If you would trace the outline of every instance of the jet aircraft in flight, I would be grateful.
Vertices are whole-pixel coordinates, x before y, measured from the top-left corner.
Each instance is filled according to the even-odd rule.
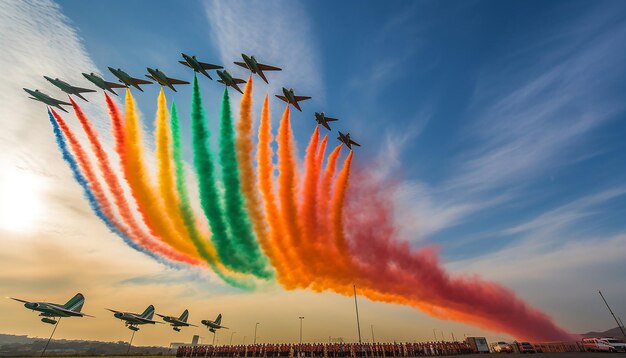
[[[86,101],[89,101],[81,95],[81,93],[88,92],[96,92],[96,90],[89,89],[72,86],[66,82],[63,81],[57,78],[54,79],[44,75],[44,78],[63,91],[69,95],[75,95]]]
[[[189,82],[167,77],[163,72],[158,69],[147,68],[148,73],[150,74],[145,76],[152,79],[158,83],[163,86],[167,86],[174,91],[177,92],[173,85],[189,84]]]
[[[289,104],[292,104],[295,108],[301,112],[302,112],[298,102],[301,101],[311,99],[311,97],[305,96],[296,96],[293,89],[289,89],[289,90],[283,87],[282,89],[283,95],[284,96],[278,95],[275,96]]]
[[[343,143],[351,150],[352,150],[352,145],[360,146],[361,145],[352,140],[349,133],[344,134],[341,132],[339,132],[339,137],[336,138]]]
[[[219,82],[231,87],[235,89],[242,94],[244,94],[243,93],[239,87],[238,84],[242,84],[247,82],[244,79],[234,78],[225,70],[217,70],[216,72],[220,78]]]
[[[191,68],[196,72],[200,72],[207,77],[212,80],[212,78],[206,70],[212,70],[223,69],[222,66],[206,63],[201,62],[196,59],[196,56],[190,56],[183,53],[181,54],[185,61],[179,61],[179,63]]]
[[[326,117],[324,112],[318,113],[319,112],[315,112],[315,120],[316,120],[318,124],[322,125],[329,130],[332,130],[327,122],[334,121],[338,121],[338,119],[327,117]]]
[[[24,307],[31,310],[40,312],[39,316],[43,317],[40,321],[50,324],[55,324],[59,321],[53,318],[74,317],[81,317],[85,316],[90,317],[95,317],[81,312],[85,300],[83,295],[81,293],[77,293],[74,297],[69,300],[66,304],[58,304],[46,302],[29,301],[11,297],[8,298],[24,303]]]
[[[110,309],[106,309],[114,313],[114,317],[119,319],[123,321],[126,327],[133,331],[138,331],[139,329],[138,325],[148,324],[163,323],[153,320],[152,320],[155,310],[153,305],[151,305],[146,308],[146,310],[141,314],[126,312],[122,312]]]
[[[214,333],[217,331],[215,330],[221,329],[223,328],[228,329],[228,327],[222,326],[221,323],[222,318],[222,314],[220,313],[214,321],[208,320],[202,320],[201,323],[206,326],[209,330],[210,331]]]
[[[250,70],[253,74],[257,74],[268,84],[268,81],[263,71],[281,71],[281,68],[276,67],[260,63],[258,63],[254,56],[247,56],[246,54],[242,54],[242,59],[243,57],[244,62],[234,62],[235,64]]]
[[[83,73],[82,74],[84,77],[95,85],[103,90],[107,90],[115,95],[117,95],[117,93],[113,91],[113,88],[123,88],[127,87],[125,85],[112,82],[108,82],[92,72],[91,74]]]
[[[60,106],[62,105],[71,105],[70,103],[55,99],[43,93],[38,90],[32,90],[25,88],[22,89],[33,97],[29,97],[29,98],[46,104],[57,108],[65,112],[69,112]]]
[[[180,317],[168,316],[157,314],[158,316],[162,317],[164,321],[168,323],[172,326],[174,331],[180,332],[180,327],[184,327],[191,326],[198,327],[195,325],[191,324],[187,322],[189,314],[188,310],[186,308],[183,313],[182,313]]]
[[[143,90],[138,86],[141,84],[152,84],[152,82],[132,77],[122,70],[120,69],[115,69],[111,67],[108,67],[112,74],[118,78],[120,82],[127,86],[125,87],[133,86],[139,90],[143,92]]]

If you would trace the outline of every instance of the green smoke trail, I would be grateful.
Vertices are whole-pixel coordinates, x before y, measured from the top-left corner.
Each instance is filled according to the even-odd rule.
[[[236,157],[235,138],[229,98],[227,89],[225,89],[223,97],[221,111],[220,134],[220,160],[224,185],[224,201],[230,232],[238,247],[248,262],[252,271],[256,276],[268,279],[273,277],[273,272],[268,266],[268,260],[261,250],[252,229],[251,223],[244,208],[244,201],[240,186],[238,165]]]
[[[220,196],[215,183],[215,169],[209,147],[209,139],[210,133],[206,125],[206,118],[202,104],[201,95],[196,75],[194,78],[192,96],[192,108],[191,112],[194,165],[198,180],[201,206],[209,223],[212,233],[212,240],[215,244],[219,256],[224,264],[235,271],[251,273],[245,259],[235,248],[229,237],[226,223],[223,216]]]
[[[253,290],[255,286],[253,282],[249,280],[239,280],[225,273],[221,267],[219,267],[216,261],[215,252],[209,252],[210,248],[206,248],[210,243],[203,242],[203,239],[197,229],[194,216],[186,186],[185,174],[180,141],[180,127],[175,104],[172,102],[171,113],[171,129],[172,139],[173,159],[175,168],[176,186],[179,198],[179,210],[192,241],[198,252],[207,262],[216,274],[225,282],[231,286],[247,290]]]

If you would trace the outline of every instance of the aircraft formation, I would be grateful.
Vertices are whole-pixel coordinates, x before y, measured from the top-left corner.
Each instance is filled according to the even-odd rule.
[[[175,86],[189,84],[189,82],[169,77],[161,70],[148,67],[146,76],[149,80],[133,77],[120,68],[108,67],[109,71],[116,77],[119,83],[107,81],[95,73],[81,73],[85,78],[100,89],[116,95],[115,89],[133,87],[142,92],[144,91],[140,86],[156,83],[177,92]],[[218,77],[218,82],[243,94],[239,85],[247,82],[242,79],[233,77],[223,66],[202,62],[193,56],[181,53],[183,59],[177,62],[212,80],[209,71],[215,70]],[[258,75],[264,82],[269,83],[265,71],[281,71],[281,68],[261,63],[253,56],[242,54],[243,63],[235,60],[234,64],[249,70],[252,74]],[[73,86],[57,78],[52,78],[45,76],[43,77],[68,95],[74,95],[88,101],[81,93],[96,92],[96,90]],[[67,112],[62,106],[72,104],[54,98],[37,90],[22,88],[29,94],[30,98]],[[296,95],[294,89],[282,87],[282,94],[274,96],[302,112],[299,102],[310,99],[313,97]],[[325,116],[325,112],[315,112],[314,118],[318,125],[324,126],[328,130],[332,130],[328,122],[338,121],[338,119]],[[344,134],[339,132],[338,140],[352,150],[352,146],[361,146],[351,138],[349,133]]]
[[[85,299],[81,293],[78,293],[65,304],[61,304],[46,302],[30,301],[12,297],[7,297],[16,301],[24,303],[24,307],[30,310],[39,312],[39,316],[43,317],[41,321],[48,324],[56,325],[61,318],[70,317],[96,317],[81,312]],[[127,328],[135,332],[139,330],[139,326],[147,324],[169,324],[175,332],[180,332],[181,328],[190,326],[199,327],[188,322],[189,312],[186,308],[179,317],[155,314],[162,318],[163,322],[154,320],[155,310],[154,305],[149,305],[142,314],[120,311],[107,308],[105,309],[112,312],[114,317],[122,321]],[[222,315],[220,312],[215,320],[202,319],[201,324],[207,327],[213,333],[222,328],[227,329],[229,328],[221,325]]]

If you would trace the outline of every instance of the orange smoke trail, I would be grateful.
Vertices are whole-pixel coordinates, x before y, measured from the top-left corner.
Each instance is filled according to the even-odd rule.
[[[302,201],[299,210],[298,218],[299,216],[302,236],[300,245],[297,249],[304,265],[312,269],[314,274],[318,271],[316,268],[318,261],[314,247],[317,236],[317,200],[316,196],[317,192],[317,182],[318,176],[316,155],[318,150],[319,134],[319,129],[316,127],[311,137],[305,156],[305,173],[302,188]]]
[[[157,172],[158,184],[160,195],[163,201],[163,207],[165,215],[171,220],[172,227],[181,239],[179,245],[186,252],[200,257],[197,251],[190,241],[189,234],[179,210],[180,204],[179,199],[175,191],[176,186],[173,173],[172,150],[172,144],[171,133],[168,122],[168,116],[163,88],[161,88],[158,97],[156,121],[155,125],[156,131],[156,146]],[[153,199],[157,195],[152,195]]]
[[[332,151],[328,157],[326,167],[324,171],[318,195],[318,199],[319,203],[318,207],[319,229],[318,227],[319,232],[327,233],[326,238],[322,237],[320,239],[319,245],[324,246],[327,250],[331,250],[334,243],[333,233],[331,230],[330,202],[331,198],[331,187],[336,168],[336,164],[339,154],[340,154],[341,144]]]
[[[276,203],[276,199],[274,195],[273,178],[273,173],[274,167],[272,161],[273,152],[271,146],[272,137],[271,132],[271,125],[268,96],[266,95],[264,100],[261,118],[259,128],[257,158],[259,176],[258,179],[258,184],[265,206],[265,217],[267,220],[269,232],[269,236],[271,240],[269,244],[272,248],[275,259],[273,263],[276,269],[279,282],[289,289],[294,288],[290,274],[287,270],[286,264],[290,261],[292,256],[289,252],[290,248],[283,240],[285,236],[279,208]]]
[[[278,192],[280,199],[281,218],[286,240],[287,251],[294,254],[288,261],[291,266],[292,277],[296,278],[297,282],[305,286],[310,282],[308,273],[302,262],[298,254],[301,242],[301,232],[298,224],[296,198],[296,191],[297,171],[292,134],[290,124],[290,111],[288,104],[280,122],[277,139],[278,145],[278,164],[279,170],[278,183],[279,185]]]
[[[188,257],[173,250],[149,235],[143,230],[133,215],[129,204],[124,194],[124,191],[111,165],[107,154],[103,147],[93,126],[80,107],[70,97],[70,101],[74,109],[78,119],[86,134],[94,153],[95,153],[99,167],[109,191],[112,195],[115,204],[122,219],[129,228],[131,234],[130,237],[144,247],[155,251],[167,257],[177,261],[190,262]],[[106,94],[107,102],[111,99]]]
[[[243,96],[240,103],[240,110],[239,119],[236,125],[236,149],[237,161],[239,165],[239,173],[241,184],[241,191],[245,199],[245,205],[255,233],[258,240],[264,252],[270,260],[273,266],[276,266],[278,259],[273,246],[270,241],[266,218],[262,209],[260,199],[257,194],[256,177],[253,161],[253,157],[254,145],[252,139],[252,92],[253,88],[252,81],[252,76],[251,74],[245,87]]]
[[[120,136],[124,139],[117,143],[124,175],[131,189],[131,191],[144,220],[147,225],[155,235],[174,248],[182,252],[186,252],[196,257],[197,253],[190,253],[185,250],[184,246],[180,245],[180,239],[171,226],[166,217],[162,216],[163,210],[162,205],[152,192],[151,185],[147,176],[143,163],[143,157],[138,123],[134,107],[134,102],[130,90],[126,90],[126,122],[124,127],[122,124],[118,113],[112,112],[117,115],[113,115],[114,132],[118,140]]]
[[[327,145],[328,135],[325,135],[322,140],[317,153],[316,156],[316,168],[318,171],[318,176],[321,172],[322,166]]]

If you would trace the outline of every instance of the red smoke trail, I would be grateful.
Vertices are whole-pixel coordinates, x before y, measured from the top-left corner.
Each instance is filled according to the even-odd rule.
[[[277,139],[278,145],[278,161],[279,173],[278,180],[282,225],[285,230],[286,244],[288,252],[293,252],[297,256],[301,241],[301,232],[298,224],[296,198],[297,165],[296,164],[293,140],[290,124],[290,109],[288,104],[280,122]],[[296,278],[300,284],[306,286],[310,282],[308,273],[299,257],[291,257],[288,262],[291,266],[292,277]]]
[[[107,154],[99,140],[97,132],[78,104],[71,97],[70,96],[69,98],[78,119],[89,140],[92,149],[96,156],[98,165],[109,191],[113,195],[113,200],[124,222],[129,228],[131,234],[130,237],[144,247],[153,250],[161,252],[166,251],[167,247],[162,247],[160,251],[155,249],[163,244],[150,236],[143,231],[133,215],[130,206],[125,198],[123,189],[117,178],[111,165]]]
[[[121,232],[127,236],[130,236],[126,227],[119,222],[114,214],[110,203],[102,188],[89,160],[87,155],[72,131],[69,128],[64,120],[53,109],[51,111],[56,121],[61,129],[69,144],[71,149],[75,156],[81,169],[91,188],[103,212],[109,219]]]
[[[362,275],[359,280],[362,284],[384,295],[374,299],[412,305],[436,317],[457,320],[474,324],[486,329],[505,332],[519,339],[544,341],[551,340],[570,340],[574,337],[553,323],[548,316],[517,298],[513,292],[495,283],[473,276],[452,277],[439,264],[436,252],[433,248],[425,248],[418,251],[412,251],[408,243],[393,240],[394,230],[391,212],[392,206],[389,196],[389,184],[374,183],[364,172],[359,171],[354,176],[359,185],[351,186],[346,199],[345,225],[350,241],[350,248],[356,262],[360,263]]]
[[[105,97],[112,123],[113,132],[115,139],[115,148],[122,163],[121,164],[124,171],[125,163],[128,160],[126,156],[125,143],[126,139],[124,134],[123,121],[119,110],[109,95],[105,93]],[[162,242],[156,243],[155,241],[155,250],[174,260],[190,263],[196,265],[201,264],[202,262],[183,253],[182,253]],[[138,210],[144,222],[150,230],[150,233],[155,237],[159,237],[152,229],[147,213],[142,209],[141,205],[138,205]],[[134,191],[132,191],[134,196]]]

